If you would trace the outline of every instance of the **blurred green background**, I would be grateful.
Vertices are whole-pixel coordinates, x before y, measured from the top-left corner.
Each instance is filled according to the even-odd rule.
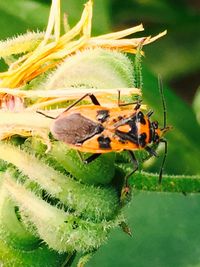
[[[196,118],[200,111],[200,97],[196,94],[200,81],[200,2],[193,0],[165,0],[161,1],[157,0],[94,0],[93,35],[122,29],[138,24],[142,22],[145,28],[145,36],[149,34],[154,35],[163,30],[168,29],[167,36],[144,48],[146,55],[144,59],[144,99],[155,111],[155,118],[162,122],[162,108],[157,83],[157,75],[161,74],[165,87],[165,92],[168,111],[168,122],[175,128],[168,134],[169,148],[165,172],[171,174],[200,174],[200,128]],[[145,267],[196,267],[200,266],[200,196],[191,194],[186,196],[181,194],[142,192],[134,192],[133,200],[126,210],[127,217],[133,232],[133,237],[131,238],[118,230],[111,234],[109,241],[98,251],[88,265],[90,267],[110,266]],[[0,2],[0,38],[4,39],[30,30],[45,30],[51,0],[9,0]],[[68,13],[70,24],[74,25],[80,16],[85,0],[62,0],[62,9]],[[158,171],[159,165],[159,159],[147,170]],[[143,36],[142,32],[135,36]]]

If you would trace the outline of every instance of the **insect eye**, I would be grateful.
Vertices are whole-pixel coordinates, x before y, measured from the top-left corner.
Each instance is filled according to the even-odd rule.
[[[158,129],[158,123],[159,122],[155,121],[151,123],[153,124],[152,125],[154,129]]]

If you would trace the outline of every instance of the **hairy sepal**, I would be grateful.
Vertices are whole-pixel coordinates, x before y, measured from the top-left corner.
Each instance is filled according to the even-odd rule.
[[[77,214],[88,218],[92,220],[97,221],[104,219],[110,219],[114,217],[117,213],[119,206],[119,201],[117,193],[115,189],[110,186],[105,188],[86,185],[84,185],[74,179],[68,175],[65,175],[61,173],[45,163],[42,159],[39,159],[32,154],[30,154],[17,147],[1,142],[0,145],[0,158],[5,161],[12,164],[29,179],[35,182],[43,189],[52,197],[59,199],[60,201],[71,209],[75,210]]]
[[[46,83],[43,85],[46,90],[58,88],[77,87],[104,88],[113,88],[132,87],[133,85],[132,65],[130,60],[124,54],[114,51],[98,48],[94,49],[87,49],[82,51],[78,51],[75,55],[65,58],[67,59],[57,68],[58,69],[49,76]]]
[[[19,206],[21,212],[25,214],[31,222],[36,228],[39,236],[41,238],[47,243],[49,247],[54,249],[60,252],[73,251],[86,252],[98,248],[107,238],[110,228],[112,228],[119,224],[118,220],[114,221],[105,222],[97,223],[90,222],[77,217],[72,213],[65,212],[65,211],[56,207],[52,206],[31,192],[27,190],[24,186],[16,183],[7,175],[4,185],[8,191],[10,195]]]

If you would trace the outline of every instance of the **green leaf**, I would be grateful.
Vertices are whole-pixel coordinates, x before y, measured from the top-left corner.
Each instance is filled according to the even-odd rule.
[[[197,120],[199,123],[200,125],[200,88],[199,88],[196,93],[195,97],[194,98],[193,104],[193,108],[196,114]]]
[[[142,22],[145,26],[147,32],[151,35],[152,33],[159,32],[164,29],[168,30],[167,36],[163,39],[144,49],[148,58],[146,60],[149,67],[156,73],[160,73],[164,77],[169,80],[175,77],[181,77],[189,74],[200,69],[200,42],[199,33],[200,21],[199,10],[193,1],[173,1],[167,0],[159,1],[149,0],[145,1],[135,0],[127,0],[123,2],[123,8],[120,0],[110,0],[112,7],[112,20],[115,27],[126,27],[122,25],[135,24]]]
[[[110,267],[119,267],[123,266],[130,267],[136,266],[143,267],[169,267],[174,266],[178,267],[199,266],[200,250],[199,241],[200,231],[199,224],[200,216],[199,212],[200,200],[200,195],[193,194],[185,196],[182,194],[171,194],[167,193],[163,194],[157,193],[144,192],[135,195],[131,204],[126,210],[126,216],[133,233],[131,238],[119,230],[115,230],[112,235],[107,244],[100,248],[88,264],[87,267],[99,267],[103,266]],[[76,263],[72,266],[75,267]]]
[[[9,4],[5,1],[0,1],[0,26],[1,24],[0,40],[17,34],[26,32],[28,30],[45,30],[47,25],[48,18],[50,7],[50,1],[44,1],[42,2],[30,0],[14,0]],[[93,31],[97,34],[106,32],[110,27],[110,23],[108,15],[108,0],[103,0],[101,1],[95,1],[94,8],[94,16]],[[62,12],[69,14],[69,18],[70,26],[73,26],[78,20],[81,14],[85,0],[70,0],[68,1],[61,1],[62,5]]]
[[[19,1],[15,0],[11,0],[13,1],[9,4],[5,1],[1,1],[0,4],[0,20],[1,30],[0,37],[1,39],[7,37],[12,36],[17,34],[27,32],[27,30],[44,30],[47,24],[49,12],[49,6],[47,6],[43,4],[28,0],[23,0]]]
[[[178,97],[165,85],[165,81],[163,81],[164,85],[164,95],[166,100],[167,108],[167,124],[172,125],[173,129],[168,133],[166,134],[166,138],[169,144],[166,163],[165,168],[165,172],[169,174],[185,174],[194,175],[200,173],[199,163],[200,153],[199,149],[200,145],[200,127],[197,122],[195,115],[191,107],[186,104]],[[151,119],[154,120],[158,120],[162,128],[163,122],[163,109],[159,92],[157,78],[155,77],[144,67],[143,70],[143,78],[144,82],[143,95],[144,103],[147,103],[149,108],[154,110],[154,114]],[[150,170],[154,172],[157,171],[158,173],[160,163],[158,159],[155,160],[156,166]],[[160,160],[162,160],[162,153],[159,153],[160,157]]]
[[[94,1],[94,7],[93,22],[92,31],[94,35],[105,33],[110,29],[110,22],[108,14],[109,14],[109,0],[103,0],[99,1]],[[80,17],[83,7],[83,5],[88,1],[84,0],[70,0],[64,1],[62,0],[62,11],[66,12],[69,16],[69,20],[70,26],[72,26],[76,23],[78,18]]]

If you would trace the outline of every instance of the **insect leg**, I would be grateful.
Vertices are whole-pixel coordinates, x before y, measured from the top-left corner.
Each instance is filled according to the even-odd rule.
[[[89,93],[88,93],[84,95],[72,104],[71,105],[67,107],[68,108],[63,111],[65,112],[69,110],[80,102],[85,98],[89,96],[91,100],[94,105],[100,105],[99,101],[97,99],[93,94]]]
[[[148,146],[146,146],[145,149],[149,154],[149,157],[147,158],[149,158],[153,156],[158,157],[158,156],[154,149]]]
[[[96,154],[92,154],[91,156],[84,160],[85,165],[86,164],[90,163],[96,159],[102,154],[100,153],[94,153]]]
[[[122,188],[120,199],[122,204],[126,201],[127,197],[128,196],[130,192],[130,188],[128,184],[128,180],[131,175],[138,169],[138,164],[137,159],[136,159],[134,154],[131,150],[127,150],[129,153],[131,160],[133,163],[134,167],[133,171],[132,171],[128,174],[125,176],[125,184]]]
[[[163,139],[161,139],[160,142],[163,142],[165,144],[165,148],[163,160],[162,161],[160,170],[159,175],[159,181],[158,179],[159,185],[161,183],[162,179],[162,175],[165,162],[167,154],[167,150],[168,152],[167,147],[168,149],[167,145],[167,141]]]
[[[136,112],[139,108],[140,110],[142,100],[138,100],[136,103],[136,107],[135,105],[134,109]]]
[[[100,107],[100,104],[98,100],[97,99],[94,94],[88,94],[88,96],[89,96],[91,100],[94,105],[99,105]]]
[[[150,118],[154,112],[153,110],[149,110],[147,114],[146,114],[148,118]]]
[[[153,156],[158,157],[158,156],[155,150],[157,149],[158,145],[159,144],[153,144],[151,147],[147,146],[146,145],[145,149],[148,153],[148,155],[144,158],[143,158],[142,162],[146,162],[144,161],[148,160]]]
[[[135,110],[139,109],[141,105],[142,100],[138,100],[133,102],[125,103],[121,103],[120,96],[120,90],[118,90],[118,105],[119,107],[124,106],[132,105],[136,105],[137,106],[133,109]]]
[[[88,96],[90,96],[92,102],[93,102],[93,96],[95,98],[97,102],[98,102],[95,96],[93,95],[91,96],[92,95],[88,93],[84,95],[72,104],[71,105],[67,107],[68,108],[63,111],[65,112],[69,110],[81,101]],[[43,113],[39,111],[36,111],[36,112],[45,116],[46,117],[54,119],[58,119],[56,118],[58,117],[54,118]]]
[[[138,163],[138,162],[134,154],[131,150],[126,150],[129,152],[130,158],[132,162],[134,167],[133,171],[132,171],[128,174],[126,175],[125,180],[125,185],[128,189],[128,179],[137,169],[138,171],[138,166],[139,168]]]
[[[64,112],[68,111],[69,110],[76,105],[85,98],[89,96],[91,100],[94,105],[100,105],[99,101],[97,99],[94,95],[95,94],[88,93],[84,95],[72,104],[65,109]],[[54,117],[47,115],[44,113],[40,111],[35,111],[38,113],[43,115],[48,118],[55,119],[57,119],[57,117]]]
[[[94,160],[98,158],[101,154],[102,153],[97,153],[93,154],[86,159],[83,158],[81,152],[77,150],[77,153],[80,159],[83,163],[88,164],[92,162]]]
[[[122,91],[118,90],[118,106],[122,105],[121,104],[120,98],[121,92]]]

